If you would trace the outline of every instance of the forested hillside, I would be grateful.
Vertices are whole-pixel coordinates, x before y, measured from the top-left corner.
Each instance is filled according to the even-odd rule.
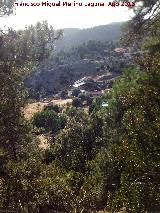
[[[123,23],[119,22],[120,23],[113,23],[106,25],[99,26],[91,28],[84,29],[72,28],[67,28],[63,29],[63,37],[57,41],[55,43],[56,47],[56,51],[65,50],[67,50],[73,47],[86,43],[90,40],[94,40],[104,42],[112,41],[115,42],[119,40],[121,32],[120,30]]]
[[[130,53],[118,52],[115,51],[119,44],[112,41],[108,42],[92,41],[91,40],[88,42],[73,48],[67,51],[61,51],[53,56],[49,59],[40,64],[38,68],[34,70],[29,77],[25,79],[25,84],[29,89],[30,97],[34,98],[47,96],[51,96],[61,91],[69,89],[70,85],[73,85],[75,81],[79,80],[80,78],[92,75],[99,74],[105,74],[108,72],[112,72],[117,73],[118,76],[121,73],[123,68],[131,64],[131,60]]]
[[[160,75],[160,5],[158,0],[148,1],[132,0],[139,5],[132,8],[135,14],[133,18],[127,22],[123,30],[123,35],[120,42],[125,48],[139,46],[140,50],[131,55],[132,63],[127,64],[123,59],[123,72],[112,83],[110,88],[104,90],[102,95],[95,98],[88,96],[77,89],[72,91],[73,101],[65,106],[47,104],[38,112],[28,119],[24,118],[24,110],[28,103],[28,95],[24,81],[30,74],[53,56],[55,40],[59,38],[61,33],[56,31],[45,21],[18,31],[11,29],[7,31],[0,30],[0,165],[0,212],[35,213],[48,213],[52,212],[63,213],[91,213],[104,212],[109,213],[113,212],[134,213],[160,213],[160,207]],[[86,50],[74,56],[89,60],[100,60],[91,49],[87,52],[88,48],[95,47],[95,43],[85,44],[78,48]],[[0,17],[7,16],[13,13],[14,9],[12,2],[0,1]],[[47,139],[47,146],[41,146],[39,138],[43,133]],[[112,46],[110,42],[105,45],[110,46],[108,54],[117,54],[121,48],[116,52],[112,50]],[[94,85],[98,77],[94,75],[94,79],[90,78],[87,83]],[[73,49],[70,54],[71,59],[78,49]],[[68,60],[60,54],[58,61]],[[103,74],[98,82],[107,77]],[[84,103],[89,107],[84,109]],[[78,85],[84,81],[77,81]],[[107,51],[102,51],[102,56]],[[106,64],[99,71],[105,68]]]
[[[130,60],[122,54],[116,53],[115,49],[119,47],[120,29],[123,23],[112,23],[112,24],[90,28],[82,30],[78,29],[64,29],[62,32],[63,35],[55,42],[55,51],[52,55],[52,57],[40,64],[31,74],[25,81],[25,85],[29,88],[29,93],[31,98],[35,98],[47,96],[50,96],[64,90],[68,89],[70,85],[71,85],[80,78],[98,73],[97,71],[100,70],[101,66],[105,67],[106,72],[111,70],[119,74],[124,66],[127,66],[130,62]]]

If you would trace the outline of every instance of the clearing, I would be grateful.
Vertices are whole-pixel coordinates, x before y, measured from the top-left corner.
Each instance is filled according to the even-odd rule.
[[[31,119],[31,118],[34,114],[35,113],[41,111],[42,111],[42,110],[44,106],[49,104],[51,103],[56,104],[60,106],[66,105],[67,103],[71,103],[72,101],[72,99],[53,99],[53,100],[45,102],[38,102],[30,103],[26,106],[24,110],[24,114],[25,118],[30,119]]]

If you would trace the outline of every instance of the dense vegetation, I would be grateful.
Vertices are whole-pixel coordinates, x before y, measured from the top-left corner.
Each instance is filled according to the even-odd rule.
[[[106,208],[110,212],[115,212],[121,210],[128,213],[160,213],[160,108],[160,54],[159,50],[160,40],[160,24],[159,1],[141,1],[141,7],[135,8],[135,17],[128,24],[128,34],[125,34],[126,40],[133,44],[139,41],[145,50],[142,55],[135,55],[133,66],[124,70],[123,74],[114,82],[112,90],[103,96],[92,101],[92,108],[88,113],[79,107],[68,106],[62,110],[55,107],[49,107],[34,116],[31,122],[24,119],[22,112],[26,99],[25,91],[22,83],[27,72],[43,60],[49,57],[52,51],[55,35],[55,31],[45,22],[18,32],[11,30],[0,35],[0,107],[0,212],[62,212],[66,213],[73,212],[95,212]],[[40,149],[36,137],[36,131],[34,125],[48,132],[52,132],[49,149],[44,150]],[[11,12],[1,5],[1,15]],[[104,107],[103,103],[108,103]]]
[[[121,73],[122,69],[130,64],[131,60],[127,57],[123,56],[123,54],[118,53],[113,50],[119,46],[118,42],[109,41],[107,42],[97,41],[91,40],[87,42],[75,47],[73,47],[67,50],[63,50],[55,54],[49,59],[40,64],[40,66],[36,69],[34,71],[25,81],[25,85],[30,89],[30,97],[33,98],[38,99],[39,96],[44,97],[48,95],[52,95],[62,90],[68,89],[71,84],[72,86],[74,82],[85,76],[93,75],[99,71],[107,70],[113,72]]]
[[[97,26],[92,28],[83,29],[73,28],[67,28],[63,29],[63,37],[55,42],[56,48],[56,52],[58,52],[62,50],[67,50],[71,48],[71,47],[75,47],[80,45],[86,42],[87,43],[91,40],[99,41],[104,42],[118,42],[121,34],[121,27],[123,23],[124,22],[119,22],[117,23],[113,23],[106,25]]]
[[[110,42],[90,41],[80,45],[76,47],[73,47],[68,50],[57,52],[53,57],[48,60],[41,63],[39,67],[25,80],[25,84],[29,89],[30,93],[30,97],[33,98],[38,99],[39,96],[43,97],[48,95],[52,95],[59,92],[59,91],[68,89],[71,84],[72,86],[74,82],[83,77],[89,75],[93,75],[97,73],[101,70],[101,67],[106,67],[106,69],[115,72],[120,73],[123,68],[128,65],[130,61],[126,58],[119,54],[114,51],[115,48],[118,47],[118,43]]]

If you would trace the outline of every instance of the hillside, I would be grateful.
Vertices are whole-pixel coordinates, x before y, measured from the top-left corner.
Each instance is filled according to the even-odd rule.
[[[106,41],[118,41],[120,37],[120,31],[121,25],[124,23],[120,22],[116,22],[118,23],[113,23],[106,25],[97,26],[92,28],[83,29],[73,28],[67,28],[63,29],[63,37],[59,40],[56,43],[56,51],[58,51],[70,48],[74,46],[77,46],[85,42],[87,42],[90,40],[94,40],[103,42]]]
[[[160,63],[160,3],[156,0],[148,1],[134,0],[130,2],[122,2],[121,6],[128,7],[134,13],[131,19],[126,25],[125,32],[123,32],[122,42],[128,48],[122,48],[115,38],[119,35],[113,31],[113,23],[110,30],[102,30],[102,26],[87,30],[68,29],[68,49],[63,47],[61,51],[55,52],[55,42],[58,34],[47,21],[39,22],[34,25],[27,26],[22,30],[2,28],[0,35],[0,213],[150,213],[160,213]],[[36,12],[40,3],[31,3],[32,9],[25,3],[16,3],[20,6],[22,11],[20,21],[24,27],[25,18],[34,22],[33,16],[38,20],[44,17],[48,14],[53,21],[63,24],[63,15],[65,15],[65,24],[73,25],[79,16],[80,26],[85,26],[85,21],[96,24],[98,17],[103,18],[102,9],[98,10],[99,16],[94,13],[86,13],[87,17],[81,18],[84,14],[75,7],[76,16],[68,6],[68,15],[72,18],[71,23],[67,21],[67,13],[62,13],[60,7],[57,14],[62,18],[59,22],[50,6],[57,5],[48,2],[42,2],[44,16],[40,17]],[[18,15],[18,10],[14,10],[14,5],[14,1],[0,1],[0,16],[2,20],[13,13]],[[116,1],[108,4],[117,12],[109,17],[109,13],[105,12],[107,21],[113,16],[118,21],[120,16],[126,18],[125,14],[118,13],[121,7],[117,7],[120,3]],[[27,16],[22,8],[28,7],[30,16],[27,11]],[[11,20],[18,26],[18,16],[15,23],[10,15]],[[29,99],[25,85],[29,90]],[[25,78],[30,72],[30,77]]]
[[[130,58],[127,54],[125,49],[124,52],[117,52],[116,49],[117,45],[112,42],[89,41],[67,51],[61,51],[52,58],[40,65],[40,67],[33,72],[31,76],[28,77],[25,81],[26,86],[30,89],[30,98],[36,98],[48,96],[58,93],[63,90],[68,90],[74,83],[76,81],[84,77],[94,75],[103,72],[104,74],[108,72],[115,72],[119,75],[124,66],[130,63]]]
[[[115,48],[119,47],[118,41],[120,37],[120,30],[122,23],[111,23],[113,24],[104,25],[86,29],[70,28],[63,29],[63,37],[55,43],[55,52],[54,56],[41,64],[25,81],[25,85],[29,88],[30,92],[30,96],[37,99],[40,95],[42,97],[54,94],[66,89],[76,81],[84,76],[93,75],[100,71],[102,66],[104,71],[109,71],[120,72],[124,65],[124,64],[128,63],[128,59],[125,58],[123,54],[115,52]]]

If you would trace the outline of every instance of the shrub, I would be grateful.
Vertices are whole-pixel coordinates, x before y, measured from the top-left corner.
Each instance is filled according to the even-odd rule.
[[[72,106],[77,107],[81,107],[82,105],[82,100],[79,98],[74,98],[72,102]]]
[[[41,128],[43,127],[45,130],[45,131],[49,131],[56,132],[58,131],[60,127],[60,123],[58,115],[55,111],[46,109],[41,112],[39,112],[35,113],[32,119],[32,122],[36,127]]]
[[[92,96],[88,96],[86,97],[87,103],[87,104],[89,107],[92,103],[94,98]]]
[[[56,112],[57,113],[61,112],[60,111],[60,107],[56,104],[57,105],[51,104],[47,104],[49,105],[44,106],[44,110],[52,110]]]
[[[86,99],[86,95],[84,93],[80,93],[78,96],[78,98],[79,98],[83,101],[87,100]]]
[[[68,94],[69,93],[65,90],[63,90],[60,95],[60,97],[64,99],[67,98]]]
[[[79,97],[77,96],[81,93],[80,89],[77,88],[72,91],[72,96]]]

